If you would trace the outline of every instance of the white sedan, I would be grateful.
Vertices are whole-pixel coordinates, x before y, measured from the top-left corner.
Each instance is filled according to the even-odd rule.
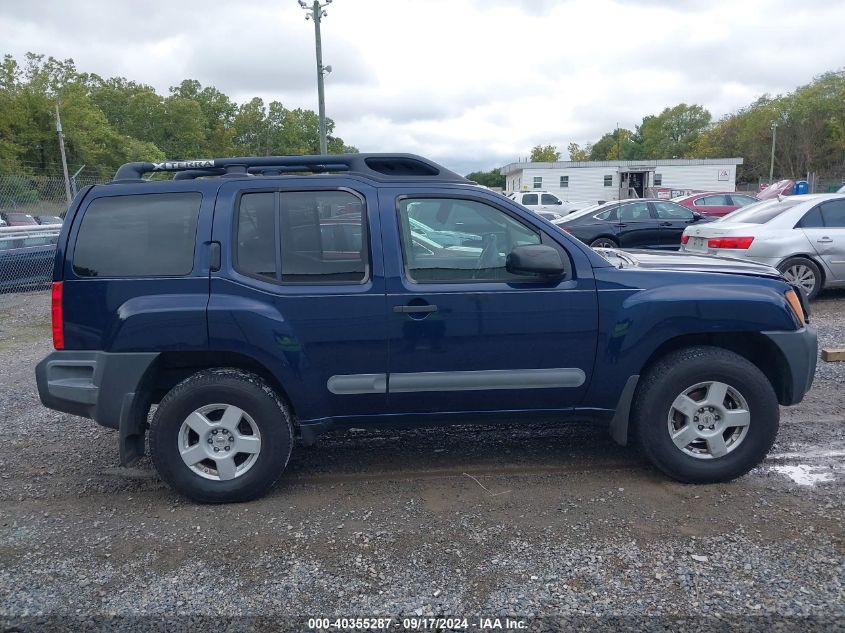
[[[815,297],[822,288],[845,287],[845,193],[789,196],[764,201],[747,206],[711,223],[691,225],[683,232],[681,250],[695,253],[747,259],[771,265],[779,269],[790,282],[803,288],[809,298]]]

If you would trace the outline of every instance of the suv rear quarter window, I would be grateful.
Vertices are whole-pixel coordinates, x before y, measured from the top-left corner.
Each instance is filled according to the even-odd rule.
[[[197,225],[202,196],[199,192],[163,193],[102,197],[95,199],[86,209],[78,233],[72,262],[75,274],[85,277],[126,277],[181,276],[188,275],[193,269]]]

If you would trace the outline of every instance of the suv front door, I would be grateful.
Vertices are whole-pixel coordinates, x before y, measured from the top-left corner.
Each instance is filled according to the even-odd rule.
[[[214,352],[236,353],[258,361],[279,380],[301,422],[306,423],[332,417],[366,415],[382,411],[386,400],[385,288],[381,252],[371,250],[377,248],[380,229],[375,189],[351,178],[347,186],[321,186],[312,178],[226,182],[220,189],[215,212],[212,239],[221,245],[221,266],[211,272],[211,293],[208,308],[209,347]]]
[[[497,197],[471,193],[448,194],[422,188],[412,196],[406,190],[386,189],[379,190],[388,296],[388,329],[389,354],[388,409],[391,414],[457,414],[568,409],[581,403],[593,366],[597,336],[597,301],[592,270],[585,255],[574,248],[571,253]],[[563,279],[544,279],[534,275],[511,275],[504,266],[507,255],[514,246],[540,243],[558,247],[569,272]],[[452,230],[454,218],[462,218],[461,231],[475,231],[474,246],[449,246],[420,239],[408,219],[420,220],[425,215],[434,230]]]

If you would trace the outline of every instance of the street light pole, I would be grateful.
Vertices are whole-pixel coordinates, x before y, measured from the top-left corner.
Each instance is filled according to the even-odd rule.
[[[770,187],[773,183],[773,174],[775,151],[777,123],[776,121],[771,124],[772,134],[772,138],[771,159],[770,164],[769,183]]]
[[[318,92],[319,133],[320,155],[327,155],[327,135],[325,111],[324,76],[332,71],[331,66],[324,66],[322,59],[321,26],[322,18],[328,16],[325,7],[333,1],[326,0],[322,3],[318,0],[314,0],[310,8],[305,0],[299,0],[300,7],[306,10],[306,20],[313,19],[315,30],[315,43],[317,70]]]

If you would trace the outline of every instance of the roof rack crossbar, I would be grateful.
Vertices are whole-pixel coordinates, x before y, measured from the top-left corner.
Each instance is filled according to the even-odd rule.
[[[470,182],[461,176],[425,158],[411,154],[367,154],[243,157],[152,162],[135,162],[122,165],[115,174],[113,182],[135,182],[143,180],[145,174],[161,172],[174,173],[177,180],[226,175],[262,174],[346,172],[364,175],[377,180],[403,179],[408,180],[433,180],[455,182]]]

